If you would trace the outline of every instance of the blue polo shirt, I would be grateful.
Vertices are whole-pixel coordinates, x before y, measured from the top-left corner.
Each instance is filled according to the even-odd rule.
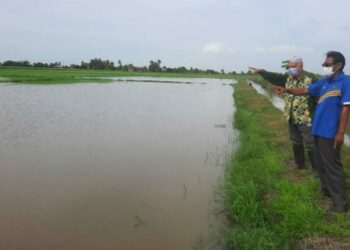
[[[314,117],[312,134],[315,136],[319,136],[328,139],[334,139],[338,131],[340,120],[341,113],[343,105],[350,105],[350,78],[343,73],[339,73],[333,81],[328,77],[321,80],[313,84],[309,85],[308,90],[309,95],[317,98],[318,100]]]

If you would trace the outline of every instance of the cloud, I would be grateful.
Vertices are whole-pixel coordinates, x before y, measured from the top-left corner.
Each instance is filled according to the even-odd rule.
[[[209,43],[205,45],[202,51],[202,53],[207,54],[216,54],[220,53],[224,51],[224,48],[222,44],[216,43]]]
[[[307,22],[312,25],[321,25],[321,22],[318,20],[313,19],[309,19]]]
[[[345,55],[349,58],[350,44],[346,42],[350,39],[350,17],[349,12],[350,0],[334,0],[330,5],[328,1],[318,1],[317,18],[310,14],[310,9],[314,8],[314,1],[303,1],[303,8],[295,8],[295,1],[291,0],[278,1],[274,0],[263,1],[259,0],[244,1],[224,0],[131,0],[127,1],[115,0],[102,0],[103,4],[92,0],[36,0],[32,1],[18,0],[0,0],[0,33],[3,35],[0,40],[0,61],[9,60],[25,60],[50,62],[59,60],[69,64],[96,57],[106,58],[128,62],[138,65],[145,65],[152,59],[160,59],[170,66],[177,65],[230,70],[245,70],[248,65],[263,65],[274,71],[280,70],[280,59],[295,56],[302,56],[308,63],[308,69],[317,72],[325,51],[334,50],[344,51]],[[330,13],[337,13],[337,19],[323,19]],[[260,11],[268,5],[269,13]],[[85,11],[81,11],[83,5]]]
[[[255,51],[259,53],[265,53],[270,54],[272,53],[277,54],[302,53],[312,52],[314,49],[310,47],[306,47],[293,45],[286,45],[282,44],[280,45],[268,47],[264,47],[260,46],[255,48]]]
[[[346,25],[342,25],[344,26],[338,26],[338,30],[346,32],[350,31],[350,26]]]
[[[234,50],[223,43],[215,42],[210,42],[212,43],[207,43],[202,50],[202,53],[205,54],[217,54],[228,53],[230,54],[234,53]]]
[[[143,0],[141,4],[142,4],[149,7],[153,9],[162,10],[172,10],[179,11],[189,9],[199,8],[204,5],[210,4],[212,2],[216,2],[213,0],[179,0],[175,1],[171,0],[161,0],[163,1],[155,0]],[[137,4],[140,4],[140,1],[136,0],[132,0]]]

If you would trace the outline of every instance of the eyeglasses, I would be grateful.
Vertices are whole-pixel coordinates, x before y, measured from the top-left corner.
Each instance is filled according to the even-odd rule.
[[[324,63],[323,62],[322,67],[330,67],[334,65],[335,64],[328,63]]]
[[[330,67],[338,64],[340,63],[323,63],[322,66],[325,67]]]

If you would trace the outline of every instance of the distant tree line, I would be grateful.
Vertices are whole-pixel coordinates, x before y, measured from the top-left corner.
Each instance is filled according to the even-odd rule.
[[[204,70],[196,68],[187,68],[183,66],[179,67],[171,67],[161,66],[161,60],[157,60],[155,61],[151,60],[148,66],[137,67],[132,64],[124,64],[119,59],[116,65],[113,61],[107,60],[103,60],[99,58],[95,58],[87,62],[82,61],[80,64],[76,64],[64,65],[60,62],[49,63],[37,62],[32,63],[26,60],[24,61],[14,61],[8,60],[1,63],[0,61],[0,66],[17,67],[22,67],[45,68],[63,68],[82,69],[105,70],[113,70],[133,72],[158,72],[181,73],[196,73],[219,74],[224,74],[226,73],[223,69],[219,72],[211,69]],[[227,73],[232,74],[236,74],[236,71],[228,72]]]
[[[28,61],[15,61],[7,60],[9,61],[0,62],[0,66],[4,66],[19,67],[30,67],[47,68],[56,68],[63,67],[60,62],[49,63],[45,63],[39,62],[32,63]]]

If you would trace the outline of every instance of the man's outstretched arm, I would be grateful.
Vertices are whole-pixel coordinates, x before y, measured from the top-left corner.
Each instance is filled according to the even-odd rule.
[[[265,70],[253,67],[249,67],[249,70],[252,72],[260,75],[266,80],[272,84],[277,86],[284,87],[288,77],[288,74],[283,74],[279,73],[269,72]]]
[[[290,88],[276,87],[275,90],[276,93],[279,94],[287,93],[293,95],[299,96],[304,95],[308,95],[309,93],[309,92],[308,88],[303,87],[299,88]]]

